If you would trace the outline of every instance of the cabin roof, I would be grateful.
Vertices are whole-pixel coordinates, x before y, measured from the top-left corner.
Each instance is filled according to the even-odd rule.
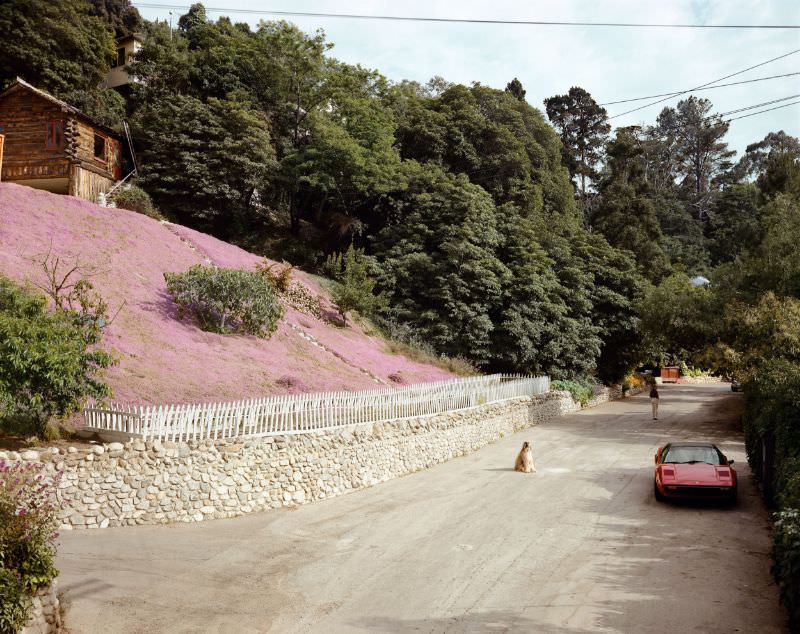
[[[0,100],[13,93],[19,90],[26,90],[33,93],[41,98],[49,101],[60,107],[62,111],[67,112],[85,120],[93,126],[118,139],[122,138],[120,134],[107,126],[102,124],[93,118],[65,102],[44,91],[33,86],[19,77],[5,90],[0,93]]]

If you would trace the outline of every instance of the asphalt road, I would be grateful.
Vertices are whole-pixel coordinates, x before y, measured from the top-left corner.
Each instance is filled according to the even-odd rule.
[[[505,439],[474,454],[373,488],[290,511],[273,511],[236,519],[195,524],[82,531],[63,534],[58,563],[67,604],[66,621],[72,633],[307,632],[541,632],[549,634],[594,632],[759,633],[785,632],[784,617],[770,573],[768,523],[746,464],[742,439],[735,422],[742,400],[723,385],[697,386],[663,386],[660,420],[650,421],[648,398],[640,396],[576,413]],[[655,448],[671,439],[711,439],[733,460],[740,476],[740,500],[734,509],[703,505],[664,505],[653,500],[652,465]],[[533,442],[538,474],[519,474],[510,469],[523,439]]]

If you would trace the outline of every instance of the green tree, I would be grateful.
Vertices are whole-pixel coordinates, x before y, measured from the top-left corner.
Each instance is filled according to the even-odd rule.
[[[153,100],[140,109],[133,120],[134,134],[139,140],[139,152],[141,166],[140,183],[161,210],[174,215],[184,222],[210,230],[217,235],[227,237],[239,235],[254,222],[257,212],[254,197],[275,167],[275,153],[270,141],[267,121],[236,94],[225,100],[210,98],[206,104],[195,97],[176,95]]]
[[[0,58],[0,88],[5,87],[18,76],[38,87],[59,95],[78,89],[93,90],[103,79],[114,57],[115,51],[113,36],[101,19],[92,14],[92,6],[85,0],[65,0],[57,2],[46,0],[6,0],[0,4],[0,40],[2,47]]]
[[[656,281],[665,275],[669,268],[669,263],[660,244],[662,237],[655,207],[649,197],[649,189],[643,172],[641,159],[642,151],[635,136],[625,129],[621,129],[607,148],[609,159],[607,175],[599,185],[599,196],[593,205],[590,220],[592,227],[600,231],[614,247],[631,251],[641,269],[649,279]]]
[[[136,8],[130,4],[130,0],[90,0],[93,8],[93,13],[102,19],[113,31],[116,38],[128,36],[141,30],[144,25],[144,22]]]
[[[512,81],[507,84],[505,91],[511,94],[520,101],[524,101],[526,92],[523,87],[522,83],[515,77]]]
[[[591,322],[599,339],[600,353],[596,360],[598,378],[607,383],[618,382],[641,361],[639,302],[643,297],[645,282],[633,259],[627,251],[613,248],[603,237],[596,233],[583,233],[575,238],[574,250],[576,258],[590,277],[588,286],[591,305]]]
[[[484,190],[468,181],[466,177],[449,175],[434,166],[420,166],[411,177],[396,218],[379,233],[372,247],[382,269],[380,288],[387,293],[396,322],[410,325],[438,350],[452,356],[463,356],[483,365],[491,358],[490,335],[493,329],[490,312],[500,297],[501,279],[507,272],[494,253],[498,240],[493,201]]]
[[[562,354],[559,342],[563,334],[564,325],[570,318],[569,306],[564,299],[561,284],[553,268],[553,261],[538,241],[536,224],[509,203],[498,209],[497,218],[500,241],[496,252],[499,259],[507,265],[508,273],[502,277],[502,293],[492,318],[495,328],[491,334],[491,370],[504,372],[551,373],[559,367]]]
[[[715,297],[711,290],[704,286],[694,287],[685,273],[677,272],[662,280],[659,285],[646,288],[639,303],[638,312],[640,316],[643,340],[643,354],[650,360],[659,364],[683,361],[690,362],[702,353],[718,328],[720,311]]]
[[[356,249],[351,245],[345,254],[337,254],[330,257],[327,265],[338,283],[331,295],[346,327],[348,312],[355,311],[366,316],[370,316],[378,309],[385,305],[385,296],[373,293],[377,282],[369,273],[369,263],[363,252]]]
[[[123,128],[122,122],[126,117],[126,106],[125,99],[116,91],[112,89],[98,89],[96,90],[76,90],[65,93],[62,97],[66,102],[83,112],[102,124],[121,132]]]
[[[675,108],[664,108],[658,117],[658,129],[663,139],[671,146],[681,187],[688,194],[693,194],[689,199],[697,210],[698,217],[704,218],[710,203],[710,197],[704,195],[716,188],[718,179],[732,167],[731,157],[736,153],[728,149],[727,143],[722,140],[729,128],[729,123],[722,120],[721,115],[710,115],[712,105],[710,101],[691,96],[687,99],[680,101]]]
[[[43,435],[51,417],[73,413],[87,397],[102,398],[109,395],[109,387],[101,381],[101,371],[112,363],[111,357],[97,347],[102,337],[102,327],[107,317],[102,302],[93,311],[87,293],[92,289],[85,280],[76,285],[73,297],[82,307],[71,308],[65,305],[49,313],[46,300],[0,275],[0,427],[7,431],[23,431]]]
[[[557,95],[544,100],[547,115],[560,135],[563,144],[564,162],[568,168],[571,177],[579,177],[581,197],[586,200],[588,192],[587,179],[592,180],[597,176],[597,164],[602,159],[604,145],[611,128],[607,120],[607,111],[598,105],[588,92],[579,87],[572,87],[566,95]]]
[[[768,163],[777,157],[788,154],[796,159],[800,159],[800,139],[787,134],[783,131],[769,133],[760,141],[748,145],[744,154],[735,167],[736,174],[739,179],[754,178],[759,177],[766,172]]]
[[[368,224],[382,225],[383,218],[374,211],[382,196],[406,186],[399,153],[394,146],[395,123],[391,111],[381,104],[380,95],[385,89],[385,79],[376,73],[345,64],[333,63],[328,75],[328,100],[325,112],[318,112],[308,117],[309,138],[296,153],[283,159],[283,171],[295,184],[301,208],[315,210],[316,218],[331,235],[334,249],[351,241],[361,233]]]
[[[743,184],[733,186],[721,192],[715,199],[711,209],[707,230],[709,248],[713,265],[734,260],[746,250],[754,248],[760,243],[763,236],[759,190],[754,184]]]
[[[136,80],[132,85],[134,105],[139,108],[150,107],[160,99],[175,95],[188,95],[191,89],[190,78],[192,74],[192,61],[186,37],[180,32],[172,33],[166,23],[146,23],[144,43],[129,66],[131,76]]]

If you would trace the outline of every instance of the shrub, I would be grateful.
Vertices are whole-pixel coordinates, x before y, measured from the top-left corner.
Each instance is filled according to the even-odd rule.
[[[239,269],[223,269],[211,266],[197,265],[182,273],[164,273],[167,287],[177,306],[180,318],[191,314],[203,330],[221,333],[240,332],[268,338],[274,331],[283,312],[269,284],[261,273]]]
[[[27,621],[31,595],[41,588],[49,585],[58,574],[54,564],[58,506],[54,500],[60,473],[51,476],[44,473],[44,465],[40,463],[11,463],[0,460],[0,607],[0,632],[16,632]]]
[[[647,383],[646,379],[640,374],[636,372],[631,372],[623,378],[621,385],[623,391],[628,391],[632,389],[643,388]]]
[[[288,292],[290,288],[294,266],[284,261],[280,266],[276,263],[271,263],[266,259],[262,262],[257,264],[256,268],[259,273],[264,276],[267,281],[275,292],[283,294]]]
[[[78,309],[62,307],[48,313],[46,299],[0,275],[0,427],[12,432],[44,434],[49,420],[54,416],[62,416],[75,411],[87,397],[102,398],[109,395],[110,390],[100,379],[100,372],[113,362],[109,354],[94,347],[102,337],[104,304],[90,306],[88,296],[91,286],[85,281],[76,283]]]
[[[584,380],[553,380],[551,383],[551,390],[568,391],[571,395],[574,401],[579,403],[583,406],[587,405],[594,394],[594,386],[591,382]]]
[[[0,634],[14,634],[22,630],[30,617],[31,601],[30,595],[26,592],[21,579],[16,573],[0,567]]]
[[[162,219],[162,216],[154,206],[150,197],[144,190],[136,186],[132,186],[121,190],[114,196],[115,205],[119,208],[135,211],[156,219]]]
[[[339,283],[332,292],[334,302],[346,326],[348,312],[355,311],[367,316],[387,304],[384,295],[375,295],[373,290],[377,282],[369,276],[368,271],[369,261],[362,251],[356,250],[351,246],[345,254],[337,254],[330,256],[326,264],[326,271]]]
[[[773,528],[773,538],[774,542],[773,553],[774,562],[773,573],[778,581],[781,599],[788,610],[791,631],[798,631],[800,627],[800,510],[793,508],[789,508],[776,513]]]

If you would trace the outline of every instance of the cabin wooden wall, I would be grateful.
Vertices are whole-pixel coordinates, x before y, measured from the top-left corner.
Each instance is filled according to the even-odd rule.
[[[66,193],[96,202],[100,192],[107,192],[122,176],[122,145],[121,141],[83,118],[26,89],[12,90],[0,100],[0,125],[5,135],[5,153],[2,168],[2,181],[14,182],[62,193]],[[48,123],[59,122],[61,126],[61,138],[57,147],[47,148]],[[105,138],[105,150],[101,157],[95,157],[95,134]]]
[[[0,124],[6,137],[2,173],[2,181],[13,181],[46,178],[67,178],[69,163],[66,153],[66,137],[64,137],[60,148],[46,149],[47,122],[60,121],[64,130],[65,116],[60,107],[25,90],[16,90],[0,101]]]
[[[82,169],[115,181],[121,179],[122,146],[118,140],[106,133],[93,127],[88,123],[76,117],[70,117],[68,128],[70,143],[69,154],[71,159],[79,165]],[[106,149],[102,160],[95,158],[94,153],[95,134],[105,137]]]
[[[114,180],[100,174],[95,171],[84,168],[80,163],[74,163],[70,166],[69,183],[69,195],[78,197],[98,203],[99,194],[107,192],[114,185]]]

